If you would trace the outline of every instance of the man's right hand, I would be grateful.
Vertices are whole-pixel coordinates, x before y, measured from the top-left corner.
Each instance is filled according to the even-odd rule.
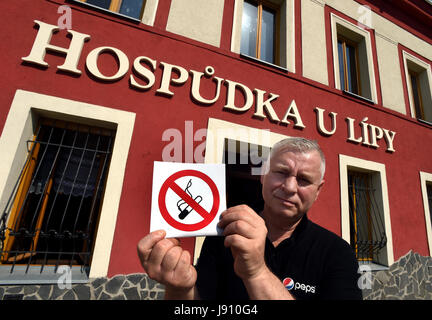
[[[165,285],[165,299],[193,299],[195,294],[194,286],[197,279],[196,269],[192,266],[189,252],[180,247],[178,239],[165,239],[166,232],[162,230],[158,230],[149,234],[139,241],[137,248],[139,257],[142,265],[146,271],[149,277],[158,282]]]

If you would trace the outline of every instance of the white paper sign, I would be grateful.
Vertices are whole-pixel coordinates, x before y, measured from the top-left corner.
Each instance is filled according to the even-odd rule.
[[[152,194],[151,215],[150,232],[161,229],[166,231],[166,237],[185,237],[200,236],[221,235],[222,231],[217,225],[220,214],[226,209],[225,164],[205,164],[162,162],[155,161],[154,164]]]

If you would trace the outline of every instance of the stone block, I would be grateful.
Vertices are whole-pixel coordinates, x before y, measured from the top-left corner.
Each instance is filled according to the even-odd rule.
[[[123,290],[125,296],[127,300],[140,300],[141,298],[139,293],[137,287],[130,287],[132,288],[127,288]]]
[[[84,284],[77,284],[73,289],[76,295],[79,300],[90,300],[91,296],[91,292],[90,287]]]
[[[46,300],[50,299],[51,294],[53,286],[51,285],[41,285],[38,291],[38,294],[41,299]]]
[[[52,286],[52,292],[50,298],[52,300],[56,300],[58,299],[69,290],[67,289],[61,289],[56,285],[54,286]]]
[[[380,283],[385,284],[390,280],[391,276],[390,272],[386,271],[378,271],[375,275],[375,279],[377,279]]]
[[[146,287],[150,290],[151,290],[157,286],[158,282],[152,279],[147,277],[147,283],[148,287]]]
[[[372,289],[375,291],[381,290],[384,286],[383,285],[378,279],[374,279],[372,285]]]
[[[405,271],[404,270],[398,263],[393,263],[395,264],[391,265],[388,271],[392,274],[399,274]]]
[[[119,275],[121,276],[116,276],[110,279],[105,285],[105,291],[110,294],[117,294],[119,290],[122,286],[125,280],[125,276]]]
[[[148,299],[149,295],[149,291],[147,290],[141,290],[140,293],[141,299]]]
[[[69,290],[63,295],[62,300],[77,300],[77,297],[73,291],[74,290]]]
[[[24,294],[25,296],[34,294],[35,293],[39,290],[40,286],[36,285],[27,285],[25,286],[24,287]]]
[[[98,300],[111,300],[112,298],[111,296],[104,292],[102,292],[98,298]]]
[[[12,287],[7,287],[6,289],[6,293],[9,294],[23,294],[23,290],[24,291],[22,286],[10,286]]]
[[[399,288],[395,286],[390,286],[392,287],[384,287],[383,291],[385,296],[399,296],[400,294]]]
[[[129,280],[133,285],[137,285],[145,276],[145,274],[140,273],[138,274],[131,274],[127,275],[128,282]]]
[[[100,278],[96,278],[90,282],[90,284],[94,289],[98,288],[102,285],[107,282],[107,278],[101,277]]]

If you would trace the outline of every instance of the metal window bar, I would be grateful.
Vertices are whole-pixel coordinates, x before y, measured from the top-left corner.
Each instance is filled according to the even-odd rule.
[[[21,262],[27,263],[26,274],[33,263],[39,265],[41,274],[46,265],[55,263],[55,272],[61,262],[67,261],[68,266],[79,264],[83,267],[88,266],[91,256],[93,238],[105,183],[114,136],[112,131],[107,135],[92,133],[91,127],[85,131],[85,139],[83,135],[83,130],[74,130],[73,126],[66,125],[58,128],[55,123],[51,126],[42,125],[37,129],[36,139],[27,143],[32,143],[27,159],[21,171],[20,177],[14,187],[0,220],[0,264],[6,265],[11,264],[10,273],[13,273],[15,265]],[[34,150],[37,145],[42,149],[37,156],[37,165],[32,174],[30,185],[27,190],[21,206],[13,221],[7,225],[8,218],[17,199],[17,190],[26,172],[26,168],[34,155]],[[5,247],[5,241],[11,241],[10,248]],[[61,259],[64,255],[70,259]]]
[[[36,145],[34,142],[29,150],[27,146],[28,156],[22,167],[18,176],[19,177],[16,182],[12,190],[11,196],[9,197],[4,210],[0,219],[0,261],[3,260],[4,253],[3,251],[6,239],[7,223],[8,214],[12,208],[14,201],[13,201],[16,194],[22,177],[25,171],[28,167]],[[40,125],[37,130],[36,137],[39,133]]]
[[[18,240],[18,241],[22,240],[21,237],[28,238],[33,237],[33,234],[24,228],[20,228],[18,231],[18,224],[21,220],[22,215],[24,210],[24,204],[27,203],[29,192],[27,192],[24,200],[22,205],[19,210],[18,217],[15,219],[13,228],[9,229],[9,236],[12,237],[14,242]],[[10,250],[8,256],[12,253],[15,253],[13,263],[10,272],[11,273],[13,272],[19,253],[25,255],[30,255],[35,254],[30,250],[26,252],[22,253],[18,250]],[[39,172],[47,151],[46,147],[41,158],[38,164],[35,174],[34,174],[30,185],[34,184],[36,177]],[[48,142],[52,140],[53,135],[54,127],[52,127],[49,134]],[[40,205],[40,202],[42,198],[40,198],[35,211],[36,213]],[[43,195],[45,193],[47,182],[46,182],[43,189],[44,190]],[[50,174],[51,174],[53,167],[50,168]],[[26,272],[28,272],[28,268],[30,264],[29,263]],[[64,135],[63,133],[62,138],[63,142]],[[37,147],[37,143],[35,140],[35,144]],[[52,161],[53,165],[54,165],[55,161]],[[32,154],[28,156],[33,156]],[[40,127],[39,132],[40,134]]]
[[[376,189],[371,186],[371,174],[355,172],[349,172],[350,215],[351,237],[351,244],[355,251],[358,260],[363,261],[377,261],[377,257],[381,250],[385,247],[387,240],[385,232],[385,227],[379,207],[375,197]]]

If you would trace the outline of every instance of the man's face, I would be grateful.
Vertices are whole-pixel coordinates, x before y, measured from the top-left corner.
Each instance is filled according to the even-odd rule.
[[[272,218],[282,218],[292,222],[296,221],[307,212],[317,198],[324,181],[321,181],[321,173],[320,169],[321,161],[318,151],[313,151],[306,153],[296,153],[282,149],[275,154],[270,162],[268,173],[261,177],[262,187],[262,193],[265,204],[265,209]]]

